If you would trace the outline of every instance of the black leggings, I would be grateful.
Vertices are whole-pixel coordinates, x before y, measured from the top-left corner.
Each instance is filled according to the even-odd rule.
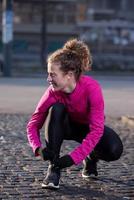
[[[46,145],[48,149],[52,151],[55,155],[55,156],[59,157],[61,145],[62,145],[63,140],[73,140],[82,143],[82,141],[86,136],[89,131],[89,127],[90,126],[77,123],[70,120],[65,107],[64,105],[60,103],[55,103],[49,110],[45,125],[45,135]],[[104,133],[98,144],[96,146],[90,155],[92,159],[109,161],[113,161],[119,159],[123,151],[123,146],[121,141],[118,135],[110,128],[105,126],[104,129]]]

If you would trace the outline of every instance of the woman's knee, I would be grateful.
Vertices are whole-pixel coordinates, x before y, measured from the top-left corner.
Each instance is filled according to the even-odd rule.
[[[49,112],[51,115],[52,117],[53,115],[53,117],[58,119],[59,117],[63,117],[65,114],[65,110],[66,110],[65,106],[61,103],[56,103],[54,104],[50,107]]]

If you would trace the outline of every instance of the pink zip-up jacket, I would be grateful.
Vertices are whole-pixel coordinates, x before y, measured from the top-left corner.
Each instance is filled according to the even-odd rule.
[[[27,126],[27,132],[28,140],[36,156],[39,156],[35,152],[37,148],[42,146],[40,139],[40,131],[46,119],[49,108],[55,103],[58,102],[63,103],[66,107],[69,115],[73,121],[83,124],[88,124],[89,128],[89,132],[83,140],[82,143],[71,152],[69,154],[73,160],[76,165],[86,158],[86,156],[90,154],[96,145],[99,141],[103,134],[104,126],[104,103],[101,88],[98,82],[92,78],[83,74],[78,81],[75,88],[72,93],[68,94],[60,91],[54,91],[50,85],[40,100]]]

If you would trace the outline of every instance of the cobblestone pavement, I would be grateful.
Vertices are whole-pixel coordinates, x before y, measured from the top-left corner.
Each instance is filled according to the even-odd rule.
[[[117,200],[134,199],[134,158],[133,154],[134,146],[134,132],[132,128],[127,126],[123,125],[120,119],[107,119],[107,123],[111,125],[120,135],[122,139],[124,146],[124,152],[121,158],[117,161],[109,163],[104,162],[100,161],[98,165],[99,176],[96,178],[91,178],[88,180],[83,179],[81,176],[82,165],[75,167],[74,166],[62,172],[62,176],[61,180],[60,189],[56,191],[46,190],[41,188],[41,183],[46,173],[48,163],[40,160],[40,158],[35,158],[28,144],[25,129],[29,116],[20,114],[0,114],[0,200],[9,199],[14,199],[12,200],[21,199],[25,200],[30,199],[35,199],[40,200],[47,199],[51,200],[55,199],[60,200],[78,199],[83,200]],[[70,141],[72,142],[64,142],[62,146],[62,153],[69,152],[77,143]],[[43,141],[43,130],[41,136]]]

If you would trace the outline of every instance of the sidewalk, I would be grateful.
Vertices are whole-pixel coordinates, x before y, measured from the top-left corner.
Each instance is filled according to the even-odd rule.
[[[31,149],[28,144],[25,130],[29,115],[23,114],[0,114],[0,184],[0,200],[45,200],[43,199],[50,200],[107,200],[134,200],[134,170],[133,155],[134,147],[133,143],[134,139],[134,134],[133,130],[129,127],[123,125],[120,120],[115,120],[109,118],[107,123],[116,130],[121,137],[124,147],[124,151],[122,156],[119,160],[109,163],[101,161],[98,164],[98,170],[99,176],[96,178],[91,178],[88,180],[83,179],[81,176],[82,165],[77,166],[73,166],[68,169],[63,171],[61,177],[60,189],[58,191],[54,191],[46,190],[41,188],[41,184],[46,174],[48,163],[42,161],[38,158],[34,157]],[[62,153],[67,153],[73,149],[78,144],[72,141],[68,141],[63,143],[62,149]],[[43,131],[42,131],[41,137],[43,142]]]
[[[34,110],[37,103],[43,94],[46,89],[47,85],[46,79],[46,75],[44,75],[44,78],[14,78],[16,77],[10,78],[0,78],[0,112],[3,113],[32,113]],[[118,117],[126,115],[130,115],[130,116],[134,115],[134,77],[132,76],[104,76],[99,75],[95,76],[92,76],[99,81],[102,87],[104,95],[105,103],[105,111],[106,115],[114,117]]]
[[[129,115],[130,116],[134,116],[134,78],[131,76],[124,77],[118,76],[115,77],[111,76],[94,76],[101,83],[105,99],[106,109],[106,124],[113,128],[120,136],[123,142],[124,150],[122,157],[117,161],[108,163],[101,161],[98,164],[98,168],[99,176],[96,178],[91,178],[86,180],[81,177],[82,164],[78,166],[74,166],[62,172],[60,187],[59,191],[51,191],[42,189],[41,184],[46,174],[48,163],[40,160],[40,158],[35,158],[28,143],[26,133],[26,126],[29,118],[32,113],[33,112],[38,101],[47,87],[47,83],[44,78],[0,78],[0,159],[0,200],[27,200],[31,199],[36,200],[72,200],[70,199],[79,200],[134,200],[134,164],[133,159],[134,145],[134,132],[133,127],[128,124],[124,124],[120,117]],[[62,146],[62,154],[68,153],[78,144],[72,141],[65,141]],[[43,129],[41,132],[41,140],[44,141]]]

